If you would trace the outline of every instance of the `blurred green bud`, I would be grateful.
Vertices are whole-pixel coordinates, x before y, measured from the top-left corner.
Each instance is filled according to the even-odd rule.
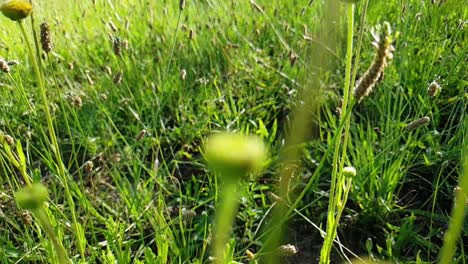
[[[355,168],[351,166],[348,166],[343,168],[343,174],[345,177],[349,177],[350,178],[355,177],[357,173]]]
[[[16,200],[19,206],[24,209],[28,209],[32,210],[40,208],[43,204],[48,198],[48,191],[46,187],[41,183],[33,183],[31,186],[27,186],[15,193]]]
[[[263,166],[265,161],[267,158],[267,148],[260,138],[253,136],[247,136],[239,134],[229,133],[218,133],[210,136],[205,145],[205,158],[210,168],[214,171],[218,173],[223,177],[245,177],[250,173],[259,172]]]

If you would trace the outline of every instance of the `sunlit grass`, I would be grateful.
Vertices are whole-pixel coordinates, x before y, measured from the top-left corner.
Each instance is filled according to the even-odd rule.
[[[254,263],[268,256],[282,263],[297,263],[319,257],[326,229],[331,176],[340,164],[353,165],[357,170],[341,217],[331,255],[331,263],[339,263],[357,255],[406,263],[436,262],[441,249],[461,171],[463,138],[466,133],[463,123],[466,106],[465,56],[467,52],[466,11],[455,1],[408,3],[399,1],[371,2],[361,27],[363,0],[356,5],[353,55],[361,47],[356,65],[346,74],[346,27],[345,4],[337,2],[335,21],[323,20],[326,6],[320,1],[188,1],[179,18],[179,1],[34,1],[35,28],[47,21],[52,31],[53,51],[42,58],[46,94],[64,168],[60,164],[49,137],[47,118],[26,45],[16,23],[0,17],[0,57],[20,63],[11,66],[10,76],[0,72],[0,131],[22,145],[31,181],[44,183],[50,194],[47,211],[57,236],[74,262],[103,263],[206,263],[212,254],[216,202],[223,197],[221,184],[205,164],[202,153],[203,142],[212,131],[230,131],[260,136],[271,150],[266,171],[258,178],[237,186],[239,208],[225,253],[237,261]],[[53,261],[53,245],[28,212],[19,209],[12,194],[28,183],[0,147],[0,263]],[[335,112],[345,84],[345,75],[356,72],[359,79],[371,63],[374,53],[370,28],[387,20],[397,34],[393,61],[385,71],[385,76],[371,95],[349,111],[349,143],[341,161],[333,166],[333,151],[341,136],[336,132],[346,127]],[[285,224],[282,234],[272,245],[293,245],[297,251],[294,256],[280,257],[269,253],[287,253],[265,244],[280,222]],[[466,223],[455,248],[454,263],[465,263]],[[408,123],[425,116],[431,118],[429,123],[411,132],[404,130]],[[441,85],[441,94],[431,98],[426,91],[433,80]],[[296,118],[304,101],[309,103],[303,109],[304,122]],[[122,44],[120,54],[116,54],[114,44],[117,38]],[[79,226],[73,224],[72,199]],[[26,25],[26,34],[31,37],[31,28]]]

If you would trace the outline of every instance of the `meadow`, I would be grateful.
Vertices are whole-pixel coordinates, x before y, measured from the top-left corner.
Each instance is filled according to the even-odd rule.
[[[32,0],[32,11],[27,8],[28,0],[0,0],[0,180],[0,263],[428,263],[468,263],[468,161],[467,107],[468,93],[468,4],[466,0],[393,0],[383,1],[355,0],[70,0]]]

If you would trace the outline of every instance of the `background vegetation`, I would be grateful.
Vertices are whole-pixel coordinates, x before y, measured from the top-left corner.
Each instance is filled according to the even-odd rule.
[[[303,94],[316,98],[309,110],[313,117],[306,141],[299,145],[302,165],[296,167],[290,191],[298,194],[311,182],[299,205],[290,217],[282,244],[293,244],[299,251],[293,256],[280,259],[285,263],[316,263],[323,243],[320,229],[325,230],[333,155],[328,155],[317,177],[311,178],[328,149],[333,148],[332,138],[340,120],[336,112],[344,83],[346,36],[345,4],[339,4],[334,22],[324,25],[324,1],[290,0],[227,1],[219,0],[188,1],[182,11],[178,1],[111,0],[71,1],[36,1],[34,7],[35,28],[44,21],[50,25],[54,47],[52,53],[42,54],[47,91],[61,153],[67,170],[68,193],[48,139],[46,120],[33,70],[27,58],[27,48],[15,23],[2,17],[0,27],[0,56],[11,62],[11,74],[0,73],[0,130],[22,144],[30,176],[46,185],[51,195],[47,209],[56,233],[72,259],[78,263],[204,263],[209,261],[215,204],[220,194],[216,177],[208,171],[203,160],[202,144],[211,132],[226,130],[260,135],[270,147],[270,159],[265,173],[258,178],[240,184],[240,203],[230,247],[235,261],[249,263],[246,251],[259,252],[271,227],[271,213],[276,204],[275,195],[283,159],[280,155],[287,133],[296,129],[290,126],[294,110],[303,103]],[[340,263],[356,255],[402,263],[433,263],[437,261],[453,204],[455,187],[462,172],[462,152],[466,137],[468,22],[468,11],[462,1],[370,1],[364,25],[356,23],[355,30],[363,35],[359,64],[355,66],[359,77],[370,64],[374,55],[370,28],[387,20],[396,33],[394,58],[374,92],[354,108],[351,117],[348,162],[358,170],[339,227],[331,262]],[[12,194],[25,185],[19,173],[5,156],[0,155],[0,263],[48,263],[53,245],[28,211],[19,209]],[[468,226],[465,222],[453,263],[467,263]],[[424,116],[431,117],[428,125],[409,132],[405,130],[407,124]],[[432,99],[426,91],[433,80],[442,86],[441,93]],[[361,3],[356,6],[356,22],[363,17]],[[328,59],[325,63],[317,58],[317,50],[325,52]]]

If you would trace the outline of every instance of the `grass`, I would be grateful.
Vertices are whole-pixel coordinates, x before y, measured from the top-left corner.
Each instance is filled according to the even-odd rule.
[[[455,190],[463,173],[463,150],[466,141],[467,77],[468,11],[457,1],[368,1],[361,1],[354,7],[354,23],[348,24],[350,6],[337,2],[327,5],[320,1],[223,1],[217,0],[187,1],[185,9],[180,10],[178,1],[97,1],[34,1],[34,28],[47,21],[52,31],[53,51],[40,57],[48,106],[51,115],[50,126],[56,135],[59,152],[55,152],[41,91],[21,31],[15,23],[2,16],[0,28],[0,56],[9,61],[18,60],[9,74],[0,73],[0,130],[20,144],[24,153],[27,175],[47,186],[50,196],[45,208],[56,235],[74,263],[209,263],[217,206],[223,197],[221,183],[207,167],[203,157],[203,146],[209,133],[226,130],[260,136],[269,147],[270,156],[263,175],[237,185],[239,207],[224,257],[243,263],[317,263],[323,244],[330,248],[330,263],[345,263],[356,256],[403,263],[467,263],[468,228],[461,208],[452,218]],[[16,168],[5,144],[0,151],[0,263],[58,263],[52,243],[28,210],[19,209],[13,194],[25,185],[24,172]],[[371,95],[358,104],[349,103],[341,118],[335,112],[339,100],[372,62],[374,51],[370,29],[388,20],[396,36],[394,57],[385,71],[385,76]],[[343,204],[330,205],[343,189],[331,179],[340,179],[343,166],[353,165],[357,170]],[[292,244],[299,250],[294,256],[282,257],[272,254],[278,245]],[[404,129],[408,123],[425,116],[431,119],[427,125],[409,132]],[[427,95],[428,85],[435,80],[442,86],[441,94],[432,98]],[[336,238],[324,241],[325,233],[335,227]],[[338,131],[343,130],[348,139],[343,149]],[[30,39],[33,33],[28,19],[23,24]],[[335,208],[340,210],[341,219],[333,223]],[[114,44],[117,39],[124,44],[116,54]],[[247,249],[256,255],[256,260],[248,259]],[[446,230],[454,235],[444,243]],[[20,150],[10,147],[18,158]],[[355,34],[347,35],[350,24]]]

